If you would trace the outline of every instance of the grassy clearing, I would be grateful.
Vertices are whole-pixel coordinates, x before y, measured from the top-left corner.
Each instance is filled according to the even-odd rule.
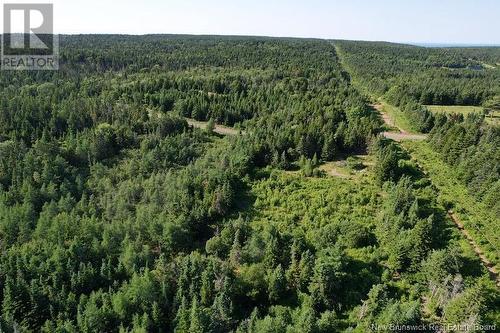
[[[385,251],[376,241],[374,234],[378,216],[382,203],[382,197],[378,194],[380,190],[373,179],[348,180],[337,177],[309,177],[273,170],[268,178],[253,182],[251,189],[251,196],[254,201],[247,217],[250,227],[259,234],[272,235],[271,230],[277,230],[280,239],[298,240],[298,246],[306,245],[310,246],[306,253],[312,252],[317,257],[321,256],[321,251],[338,246],[346,249],[342,260],[347,263],[353,290],[350,295],[360,300],[364,299],[373,285],[380,283],[384,268],[379,262],[385,255]],[[339,323],[339,332],[357,324],[340,313],[343,318]],[[263,270],[262,266],[253,264],[254,269]],[[289,249],[279,248],[285,253]],[[260,241],[256,237],[255,242]]]
[[[253,212],[257,212],[253,223],[265,225],[271,223],[277,226],[279,230],[288,231],[292,228],[299,227],[308,230],[316,230],[334,221],[341,223],[346,223],[350,220],[373,226],[380,202],[377,195],[378,189],[373,183],[367,180],[363,181],[345,180],[337,177],[315,178],[285,173],[281,171],[273,171],[269,178],[255,183],[252,187],[252,194],[256,199]]]
[[[346,255],[358,266],[361,279],[366,285],[358,287],[362,295],[367,293],[371,284],[377,283],[382,275],[382,267],[379,262],[384,255],[384,249],[380,248],[374,240],[374,233],[383,201],[383,197],[379,194],[380,189],[375,183],[374,179],[367,174],[358,179],[345,179],[338,177],[304,177],[298,174],[291,174],[280,171],[274,170],[268,178],[253,183],[251,187],[251,196],[254,200],[248,216],[251,228],[255,230],[265,230],[273,227],[283,235],[303,235],[305,241],[309,244],[313,244],[317,252],[338,243],[343,244],[347,247]]]
[[[346,160],[342,160],[331,162],[327,162],[321,165],[319,169],[324,172],[327,176],[343,178],[344,179],[358,180],[363,177],[368,176],[369,172],[374,164],[374,157],[369,155],[358,155],[356,156],[351,156]]]
[[[346,179],[350,179],[351,177],[351,173],[348,169],[338,162],[328,162],[323,164],[318,168],[327,175],[333,177],[337,177]]]
[[[446,207],[450,207],[460,219],[469,233],[474,240],[481,248],[486,256],[495,266],[497,270],[500,269],[500,235],[498,231],[500,227],[500,218],[490,211],[481,203],[472,198],[468,192],[467,188],[458,180],[454,170],[442,161],[437,153],[435,153],[427,142],[404,142],[403,145],[422,168],[428,172],[428,176],[439,191],[439,202]]]

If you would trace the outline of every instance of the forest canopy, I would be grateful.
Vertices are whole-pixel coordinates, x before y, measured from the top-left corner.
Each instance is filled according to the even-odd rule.
[[[446,211],[436,199],[436,190],[424,173],[400,146],[380,136],[382,122],[369,106],[369,99],[352,84],[350,73],[343,66],[331,41],[247,37],[82,35],[61,37],[61,70],[53,72],[2,72],[0,79],[0,331],[67,332],[367,332],[372,325],[437,323],[499,324],[498,290],[446,217]],[[478,197],[498,211],[498,157],[483,165],[493,167],[483,178],[469,167],[498,154],[498,130],[483,127],[482,119],[432,118],[429,122],[432,143],[450,163],[456,163]],[[498,93],[497,72],[485,73],[475,68],[482,61],[497,61],[497,53],[479,50],[461,54],[445,50],[437,52],[418,51],[400,61],[416,65],[409,82],[416,82],[421,68],[429,69],[431,88],[443,77],[440,66],[459,70],[449,84],[463,88],[448,97],[453,104],[462,98],[477,106]],[[392,89],[375,78],[381,77],[391,84],[402,81],[400,63],[393,68],[378,60],[393,52],[375,44],[365,51],[357,51],[366,44],[341,43],[342,52],[367,54],[359,72],[369,75],[368,85],[384,95]],[[322,167],[345,161],[351,175],[342,179],[328,176]],[[407,91],[404,85],[397,95],[419,104],[424,90]],[[232,126],[238,134],[222,136],[213,130],[219,125]],[[208,123],[205,131],[190,125],[195,121]],[[436,89],[429,97],[433,102],[440,92]],[[466,133],[467,141],[457,139]]]

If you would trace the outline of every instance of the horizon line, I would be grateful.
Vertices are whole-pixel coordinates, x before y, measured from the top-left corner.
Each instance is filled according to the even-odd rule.
[[[253,38],[293,39],[315,40],[334,41],[372,42],[379,43],[385,43],[400,44],[424,47],[500,47],[500,43],[463,42],[440,42],[418,41],[395,41],[379,39],[357,39],[335,38],[296,36],[276,36],[268,35],[234,34],[218,34],[196,33],[135,33],[95,32],[66,32],[62,33],[55,33],[52,35],[67,36],[132,36],[136,37],[147,36],[181,36],[204,37],[230,37]],[[0,36],[4,35],[3,31]]]

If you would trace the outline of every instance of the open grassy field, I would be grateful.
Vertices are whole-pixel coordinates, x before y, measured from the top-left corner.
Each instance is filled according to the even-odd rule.
[[[454,113],[461,114],[465,116],[469,114],[474,113],[482,114],[486,111],[483,107],[471,106],[452,106],[430,105],[425,106],[432,112],[437,113],[450,113],[448,114]],[[486,121],[490,124],[500,125],[500,110],[494,110],[486,116]]]
[[[483,113],[485,108],[473,106],[453,106],[431,105],[426,105],[427,108],[431,111],[435,113],[452,113],[463,114],[464,116],[473,113]]]

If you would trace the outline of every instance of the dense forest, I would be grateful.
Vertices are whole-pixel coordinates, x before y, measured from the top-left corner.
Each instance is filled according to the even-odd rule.
[[[61,36],[61,70],[52,72],[2,72],[0,78],[0,332],[344,332],[390,331],[387,325],[500,325],[500,292],[461,236],[446,217],[446,209],[436,200],[436,190],[423,171],[400,146],[379,136],[383,124],[363,93],[351,84],[351,75],[341,63],[333,43],[321,40],[192,36],[81,36]],[[456,163],[474,193],[498,212],[498,128],[485,128],[482,118],[431,117],[432,142],[451,163]],[[497,61],[496,54],[470,51],[466,58],[447,50],[431,55],[416,54],[426,65],[460,69],[449,85],[464,84],[452,98],[471,98],[471,104],[485,103],[498,93],[498,72],[473,74],[480,59]],[[349,179],[331,177],[321,167],[344,160],[353,176]],[[236,128],[240,134],[223,136],[212,131],[215,123]],[[211,123],[205,131],[189,125],[191,119]],[[402,90],[401,95],[421,104],[421,97]],[[380,93],[392,93],[393,89],[380,88]],[[388,74],[383,80],[401,79]],[[483,169],[469,168],[480,163]]]
[[[345,56],[348,63],[353,63],[355,74],[363,79],[368,89],[379,95],[385,94],[392,95],[396,98],[407,98],[424,105],[482,105],[500,94],[500,88],[497,83],[500,79],[500,70],[498,66],[500,62],[500,48],[429,48],[388,43],[370,42],[353,42],[343,41],[337,43]]]

